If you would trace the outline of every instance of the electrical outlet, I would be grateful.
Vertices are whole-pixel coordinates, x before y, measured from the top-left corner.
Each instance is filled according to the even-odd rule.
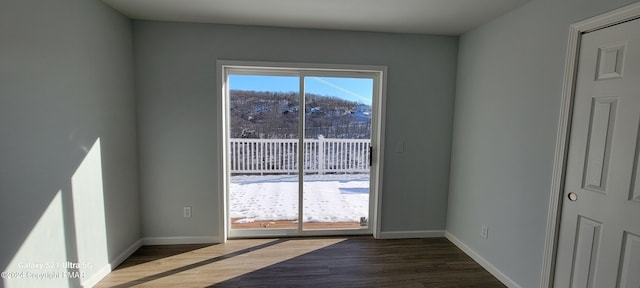
[[[190,218],[192,215],[192,207],[190,206],[185,206],[183,210],[183,217],[188,218]]]
[[[486,225],[482,225],[481,227],[481,231],[480,234],[482,238],[487,239],[488,239],[488,227]]]

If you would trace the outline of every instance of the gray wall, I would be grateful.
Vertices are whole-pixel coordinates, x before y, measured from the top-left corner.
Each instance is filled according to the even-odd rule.
[[[134,81],[131,21],[98,1],[74,0],[45,1],[25,0],[2,0],[0,4],[0,191],[2,197],[0,204],[0,271],[15,271],[15,264],[21,262],[38,262],[43,255],[58,255],[48,260],[58,263],[83,261],[91,261],[95,267],[87,275],[102,268],[141,238],[137,176]],[[87,243],[93,233],[97,228],[107,235],[104,243]],[[103,219],[102,223],[79,227],[74,218]],[[97,156],[85,161],[88,151],[98,151]],[[81,193],[102,194],[102,199],[87,197]],[[0,280],[0,285],[25,285]],[[56,283],[62,285],[78,285],[77,281],[68,283]],[[77,203],[78,199],[86,199],[87,203]],[[103,207],[91,206],[101,202]],[[83,249],[92,245],[93,251]],[[81,169],[84,176],[76,176]]]
[[[248,27],[204,24],[134,21],[135,60],[137,85],[143,231],[144,237],[199,236],[218,236],[218,207],[217,158],[216,74],[216,59],[348,64],[386,65],[389,69],[388,83],[386,139],[387,145],[383,194],[382,231],[401,231],[444,230],[445,225],[457,49],[457,37],[449,37]],[[394,153],[393,146],[398,139],[406,142],[405,154]],[[182,218],[182,206],[193,206],[193,218]]]
[[[633,2],[628,0],[533,0],[527,4],[489,23],[463,35],[460,40],[451,169],[447,230],[513,280],[523,287],[535,287],[539,285],[555,145],[562,89],[564,66],[569,24]],[[486,241],[480,237],[481,224],[489,225],[489,237]]]

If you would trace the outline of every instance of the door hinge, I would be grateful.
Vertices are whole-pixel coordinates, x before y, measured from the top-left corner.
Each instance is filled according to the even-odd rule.
[[[373,149],[374,149],[370,144],[369,149],[369,166],[372,166],[373,158]]]

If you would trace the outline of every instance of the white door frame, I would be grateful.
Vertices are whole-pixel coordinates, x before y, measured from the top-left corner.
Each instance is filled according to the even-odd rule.
[[[553,286],[558,239],[559,235],[561,210],[563,201],[567,154],[569,145],[569,139],[571,123],[571,117],[573,109],[574,93],[581,37],[585,33],[597,30],[635,19],[640,18],[640,1],[613,11],[596,16],[574,24],[570,26],[564,77],[561,107],[555,152],[550,199],[549,206],[540,287],[544,288]]]
[[[353,73],[364,72],[377,75],[374,79],[374,91],[372,119],[371,143],[373,147],[372,156],[372,164],[370,190],[370,208],[369,222],[371,226],[368,230],[372,233],[375,238],[380,238],[381,230],[381,211],[382,187],[384,160],[384,133],[386,113],[386,87],[387,67],[383,66],[298,63],[274,62],[246,61],[217,60],[216,64],[217,80],[217,116],[218,124],[217,128],[218,158],[218,182],[219,236],[220,242],[225,242],[228,238],[229,224],[227,220],[228,206],[227,192],[229,185],[228,172],[230,161],[227,156],[228,146],[226,139],[228,139],[228,103],[226,95],[227,90],[226,79],[228,69],[257,68],[262,68],[290,70],[334,71],[348,73],[352,71]],[[336,233],[330,232],[324,234],[331,235]],[[301,236],[306,234],[301,232]]]

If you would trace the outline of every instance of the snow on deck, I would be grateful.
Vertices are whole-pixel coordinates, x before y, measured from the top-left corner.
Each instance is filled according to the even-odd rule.
[[[251,175],[247,176],[231,176],[229,198],[231,218],[240,218],[235,223],[248,223],[256,221],[283,220],[296,220],[298,215],[298,175],[280,175],[262,176]],[[304,214],[303,218],[305,222],[359,222],[361,217],[368,217],[369,203],[369,174],[356,174],[350,175],[345,174],[341,175],[304,175]]]

